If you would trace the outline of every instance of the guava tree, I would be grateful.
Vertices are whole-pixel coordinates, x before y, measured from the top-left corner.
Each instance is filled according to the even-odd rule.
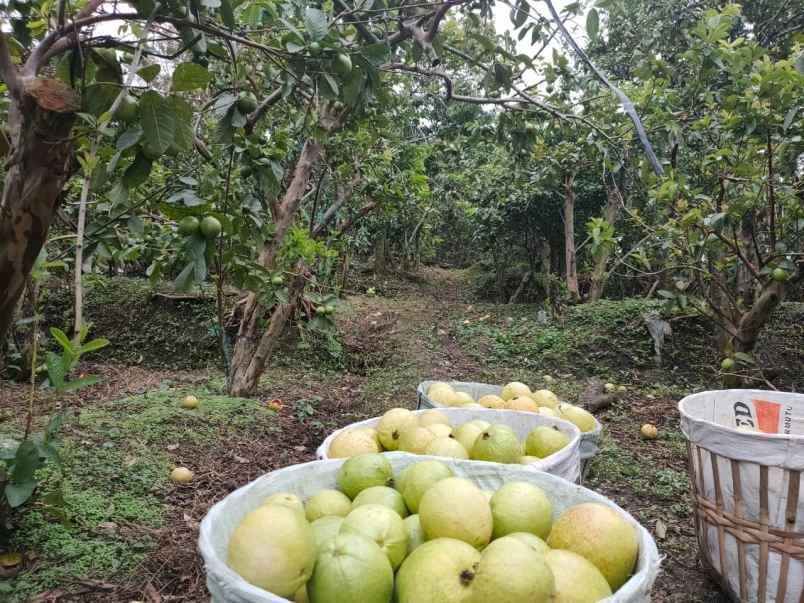
[[[802,179],[802,127],[801,91],[804,86],[804,68],[798,47],[787,57],[775,58],[755,41],[740,34],[740,7],[731,4],[721,12],[708,11],[691,32],[691,44],[683,55],[686,72],[676,75],[675,87],[660,71],[645,82],[655,100],[650,107],[649,123],[664,130],[671,143],[668,177],[654,181],[647,205],[633,215],[663,246],[652,268],[632,266],[638,271],[671,276],[674,286],[659,293],[682,308],[694,308],[714,320],[722,354],[749,365],[760,334],[791,283],[802,277],[804,211]],[[728,359],[723,368],[731,370],[734,360]]]

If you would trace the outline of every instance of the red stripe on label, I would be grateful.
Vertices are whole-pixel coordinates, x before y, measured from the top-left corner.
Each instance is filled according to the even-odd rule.
[[[765,433],[774,434],[779,433],[781,405],[773,402],[762,400],[752,400],[755,409],[757,418],[757,426],[759,430]]]

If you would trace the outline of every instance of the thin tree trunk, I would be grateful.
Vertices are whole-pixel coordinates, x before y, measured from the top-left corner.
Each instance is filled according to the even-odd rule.
[[[271,315],[269,329],[261,337],[259,322],[264,312],[254,291],[248,294],[232,356],[229,389],[233,395],[246,395],[253,392],[275,346],[275,340],[280,337],[302,294],[304,280],[300,284],[295,276],[288,288],[288,302],[275,307]],[[274,235],[264,246],[258,258],[259,265],[270,272],[276,268],[276,259],[285,237],[293,222],[314,170],[322,158],[323,152],[318,142],[309,138],[305,143],[296,165],[292,179],[281,202],[276,208],[275,230]],[[302,288],[297,293],[294,289],[293,284]]]
[[[385,225],[383,226],[381,231],[375,240],[374,247],[374,265],[373,267],[375,274],[381,275],[386,273],[387,269],[387,251]]]
[[[604,245],[598,252],[591,275],[590,284],[590,289],[588,295],[588,301],[597,301],[602,297],[609,275],[607,269],[607,264],[612,250],[610,245]],[[617,192],[613,187],[607,186],[607,203],[604,212],[604,218],[608,224],[613,226],[617,220],[620,206]]]
[[[580,301],[580,294],[577,273],[577,263],[574,228],[574,211],[575,197],[573,185],[574,183],[574,174],[567,174],[564,178],[565,195],[564,210],[565,259],[566,269],[566,282],[569,294],[573,301]]]
[[[74,318],[73,341],[76,346],[80,344],[80,336],[83,319],[83,290],[82,281],[84,256],[83,258],[86,219],[87,203],[91,188],[92,171],[94,167],[97,147],[97,139],[92,142],[88,163],[90,171],[84,176],[79,204],[77,223],[74,275]]]
[[[60,81],[28,77],[17,94],[10,94],[8,128],[12,149],[7,164],[2,201],[0,205],[0,341],[4,341],[13,319],[15,309],[27,278],[47,238],[48,231],[56,212],[61,192],[73,169],[73,144],[70,134],[79,105],[75,92]]]
[[[531,272],[527,271],[523,276],[516,290],[513,294],[508,300],[508,304],[514,304],[522,293],[531,276]]]

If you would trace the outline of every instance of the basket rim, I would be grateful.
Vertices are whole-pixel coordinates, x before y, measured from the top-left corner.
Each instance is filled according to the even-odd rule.
[[[693,416],[688,411],[689,405],[697,399],[713,395],[736,392],[742,392],[774,396],[780,394],[800,396],[804,404],[804,393],[782,391],[739,388],[731,388],[733,389],[707,390],[693,393],[683,397],[678,403],[677,407],[682,420],[706,425],[733,435],[779,441],[804,441],[804,434],[767,433],[759,430],[751,431],[744,431],[709,420]],[[688,437],[686,433],[683,434]]]

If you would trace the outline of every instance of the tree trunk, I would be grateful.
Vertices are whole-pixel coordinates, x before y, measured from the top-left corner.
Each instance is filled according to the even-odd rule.
[[[26,280],[47,238],[48,231],[56,212],[61,192],[73,169],[73,145],[70,134],[79,105],[77,95],[61,81],[36,78],[26,78],[18,97],[12,94],[8,120],[8,130],[12,148],[7,164],[2,201],[0,205],[0,341],[4,341],[12,321],[17,302],[24,288]]]
[[[97,145],[97,139],[93,141],[88,163],[90,167],[89,172],[84,175],[79,203],[79,210],[77,224],[74,275],[74,318],[73,341],[76,346],[81,345],[80,336],[83,319],[83,286],[82,282],[83,268],[83,256],[86,220],[87,203],[91,188],[92,168],[94,168]]]
[[[232,363],[229,391],[231,395],[240,397],[252,394],[256,388],[268,362],[272,356],[289,322],[299,305],[310,273],[306,266],[300,262],[296,268],[297,272],[288,285],[288,302],[276,306],[271,314],[270,321],[268,327],[258,341],[255,332],[249,342],[256,341],[247,348],[241,344],[242,339],[238,339]]]
[[[375,274],[385,274],[387,270],[387,248],[385,227],[383,225],[381,232],[378,234],[374,244],[374,265],[373,267]]]
[[[516,290],[508,300],[508,304],[514,304],[518,299],[524,290],[531,276],[531,272],[527,271],[523,276]]]
[[[263,312],[256,293],[252,292],[248,295],[233,352],[229,382],[229,393],[239,396],[247,395],[253,392],[269,358],[273,352],[276,344],[301,297],[306,280],[297,275],[288,287],[288,303],[277,305],[270,318],[270,324],[264,334],[260,335],[260,322]],[[292,179],[280,204],[276,207],[275,230],[273,238],[266,242],[258,258],[259,265],[270,272],[276,268],[276,259],[284,241],[285,236],[293,222],[314,170],[323,156],[322,148],[316,141],[309,139],[305,143],[296,165]],[[294,285],[301,288],[296,292]]]
[[[565,195],[564,212],[565,258],[566,270],[566,282],[569,294],[573,301],[580,301],[580,294],[577,273],[577,265],[576,250],[574,234],[574,211],[575,197],[573,185],[574,181],[574,174],[567,174],[564,178]]]
[[[609,275],[607,268],[608,261],[612,250],[610,245],[605,245],[600,248],[593,267],[590,282],[590,289],[588,295],[588,301],[597,301],[602,297]],[[617,191],[613,187],[607,186],[607,203],[604,212],[604,218],[608,224],[613,226],[616,223],[619,211],[619,200]]]

